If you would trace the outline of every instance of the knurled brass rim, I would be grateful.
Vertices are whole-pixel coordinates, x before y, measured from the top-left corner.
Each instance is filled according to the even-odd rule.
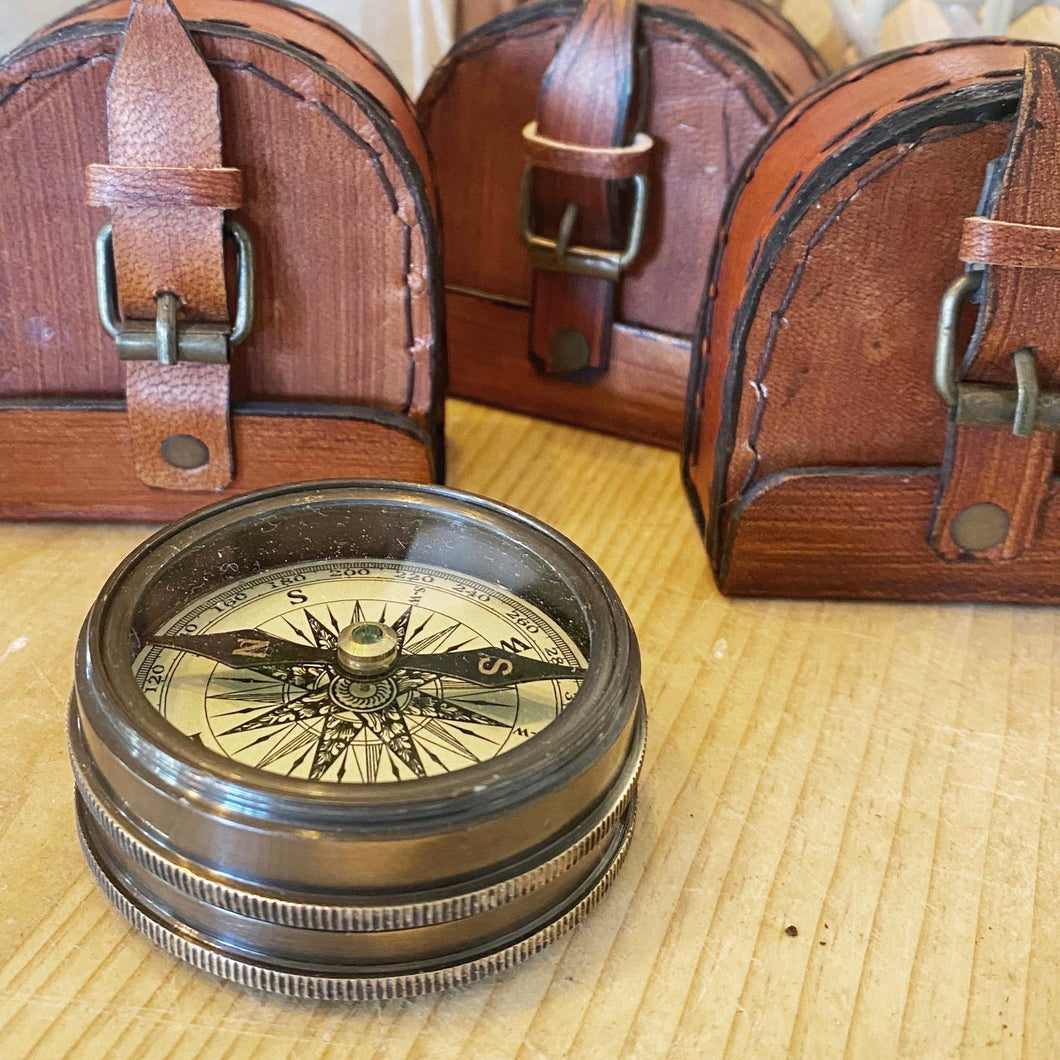
[[[632,801],[645,754],[646,728],[642,713],[634,739],[637,745],[612,801],[589,831],[547,861],[513,877],[473,891],[411,903],[366,906],[317,904],[280,899],[221,882],[164,856],[130,832],[97,797],[75,753],[70,758],[77,791],[97,825],[120,850],[153,875],[188,896],[208,904],[250,918],[288,927],[337,932],[381,932],[434,925],[471,917],[526,896],[567,872],[605,839]],[[70,712],[70,751],[76,747],[76,712]]]
[[[635,824],[636,800],[633,796],[620,823],[622,833],[615,851],[594,873],[573,906],[526,937],[493,952],[442,967],[398,975],[333,977],[302,973],[234,957],[219,948],[206,945],[175,930],[145,911],[114,882],[101,864],[79,820],[78,835],[85,859],[102,892],[128,922],[157,946],[195,968],[242,986],[296,998],[343,1001],[372,1001],[414,997],[472,983],[523,962],[577,926],[595,908],[610,887],[625,858]]]

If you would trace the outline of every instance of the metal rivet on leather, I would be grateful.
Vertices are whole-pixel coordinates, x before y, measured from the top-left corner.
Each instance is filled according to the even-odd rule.
[[[1009,531],[1010,521],[1008,513],[999,505],[987,502],[969,505],[956,515],[951,525],[950,532],[952,538],[959,548],[968,551],[983,551],[994,547],[1004,541]]]
[[[208,464],[210,459],[209,449],[205,443],[196,437],[185,434],[177,434],[168,437],[161,443],[160,452],[163,459],[172,466],[184,470],[193,470]]]
[[[555,372],[572,372],[584,368],[589,364],[591,353],[588,340],[579,330],[571,328],[557,330],[549,342],[549,370]]]

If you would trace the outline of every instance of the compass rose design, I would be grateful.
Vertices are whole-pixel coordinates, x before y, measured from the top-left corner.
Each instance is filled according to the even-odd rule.
[[[344,625],[337,616],[346,610],[338,604],[313,604],[250,629],[214,634],[161,635],[149,639],[158,647],[179,650],[217,663],[205,682],[205,719],[215,746],[235,760],[266,770],[319,781],[376,783],[442,774],[487,760],[538,731],[554,717],[564,702],[554,683],[580,680],[585,671],[490,645],[466,624],[418,606],[355,600]],[[384,670],[367,675],[344,664],[343,644],[357,631],[369,645],[377,641],[392,649]]]

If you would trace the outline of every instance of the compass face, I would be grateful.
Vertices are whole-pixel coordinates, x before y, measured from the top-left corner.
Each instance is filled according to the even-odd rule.
[[[359,560],[296,563],[240,579],[196,600],[157,631],[145,647],[133,662],[136,680],[151,705],[178,730],[213,751],[248,766],[296,778],[338,783],[379,783],[442,775],[497,757],[543,730],[577,693],[586,661],[571,638],[540,609],[501,586],[435,566],[396,560]],[[342,634],[357,630],[365,644],[396,634],[398,661],[380,674],[365,676],[339,664]]]

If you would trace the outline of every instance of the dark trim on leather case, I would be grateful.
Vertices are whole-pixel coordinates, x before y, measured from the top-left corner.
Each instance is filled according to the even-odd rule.
[[[406,90],[383,58],[371,45],[348,30],[345,26],[322,13],[289,0],[254,0],[254,2],[282,9],[297,15],[308,22],[327,29],[362,54],[364,58],[382,72],[412,111],[413,103]],[[94,11],[108,4],[112,0],[89,0],[37,30],[30,40],[42,39],[49,31],[50,27],[63,23],[68,23],[71,19],[91,16]],[[229,26],[254,30],[252,24],[234,20],[207,20],[203,24],[215,26]],[[324,62],[323,57],[292,40],[285,41]],[[225,0],[237,8],[243,0]],[[24,45],[19,45],[9,55],[14,56]],[[740,0],[748,4],[752,0]]]
[[[462,36],[438,65],[425,85],[416,103],[421,125],[426,127],[431,109],[458,64],[478,52],[506,42],[543,22],[571,21],[580,5],[580,0],[546,0],[505,12]],[[639,35],[643,39],[646,22],[654,21],[687,35],[695,37],[725,53],[738,65],[743,66],[755,79],[776,115],[784,113],[790,104],[783,95],[774,77],[750,54],[739,40],[722,30],[708,26],[689,14],[672,9],[641,4]]]

